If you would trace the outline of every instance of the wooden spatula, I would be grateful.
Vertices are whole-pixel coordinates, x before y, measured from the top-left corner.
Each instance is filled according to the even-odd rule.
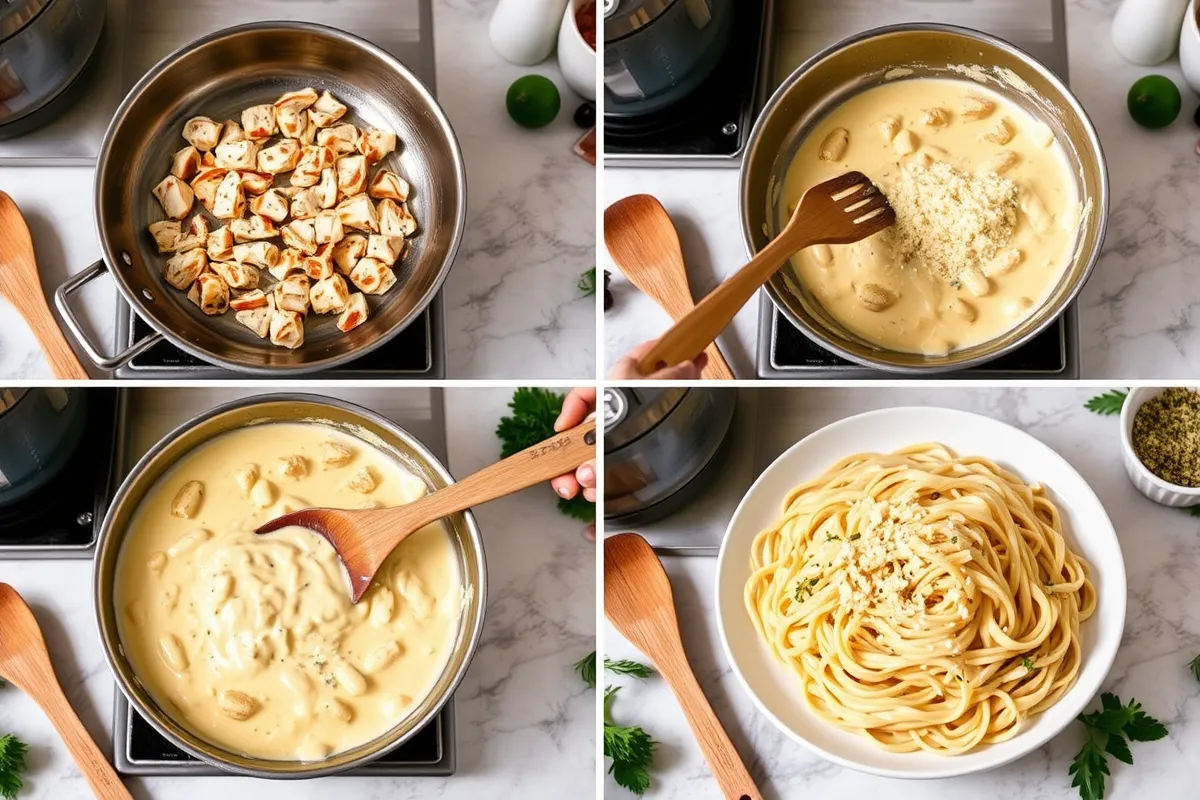
[[[0,191],[0,292],[18,311],[30,327],[46,355],[55,377],[62,379],[85,379],[89,377],[64,337],[45,300],[38,275],[32,242],[27,226],[18,207],[6,193]]]
[[[604,539],[604,608],[606,616],[618,631],[650,659],[676,695],[725,797],[734,800],[763,800],[761,795],[702,691],[687,660],[681,639],[669,580],[661,563],[647,542],[638,534],[626,533]]]
[[[29,607],[12,586],[0,582],[0,677],[27,693],[45,712],[64,741],[71,755],[96,796],[102,800],[121,800],[132,798],[71,707],[56,678],[40,628]]]
[[[635,286],[656,301],[676,323],[695,308],[677,232],[666,210],[654,196],[642,194],[624,198],[609,206],[604,215],[604,235],[607,248],[616,265]],[[734,376],[715,342],[704,349],[710,358],[701,375],[707,379],[732,380]]]
[[[776,270],[797,252],[815,244],[846,244],[860,240],[892,225],[895,221],[895,215],[883,194],[860,172],[850,172],[812,187],[802,197],[785,228],[745,266],[725,281],[699,303],[694,310],[672,327],[640,360],[638,368],[643,375],[695,358],[709,345]]]
[[[306,509],[281,516],[256,529],[256,533],[264,534],[289,526],[305,527],[323,536],[331,543],[350,576],[352,602],[356,604],[371,584],[377,571],[391,552],[406,538],[424,526],[441,518],[513,493],[574,470],[596,455],[595,419],[589,419],[580,425],[503,460],[413,503],[393,508],[357,511],[322,508]]]

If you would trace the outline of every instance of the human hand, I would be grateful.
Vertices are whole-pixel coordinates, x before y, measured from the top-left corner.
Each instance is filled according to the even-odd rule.
[[[638,369],[638,362],[657,341],[651,340],[640,345],[618,361],[611,371],[610,380],[699,380],[702,371],[708,362],[708,355],[702,352],[696,359],[664,368],[649,375],[642,375]]]
[[[551,485],[559,496],[565,499],[573,498],[582,490],[584,498],[591,503],[596,503],[596,461],[592,459],[582,465],[572,474],[563,475],[551,480]],[[574,388],[564,399],[561,413],[554,426],[557,433],[581,424],[590,412],[594,412],[596,405],[597,391],[595,387]]]

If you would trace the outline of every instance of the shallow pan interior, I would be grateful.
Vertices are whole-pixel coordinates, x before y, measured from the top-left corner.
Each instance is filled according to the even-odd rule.
[[[458,246],[465,216],[465,180],[457,142],[448,122],[423,84],[383,51],[340,31],[309,24],[274,22],[242,26],[213,34],[168,57],[133,88],[113,119],[97,163],[96,219],[105,257],[124,296],[153,327],[196,356],[232,369],[255,372],[309,371],[339,364],[378,346],[412,322],[434,296],[449,269]],[[398,150],[376,168],[395,169],[413,185],[409,205],[420,227],[404,260],[396,264],[397,285],[382,297],[368,297],[372,312],[367,322],[346,335],[336,328],[336,315],[309,315],[304,346],[292,351],[272,345],[236,322],[232,312],[209,318],[160,277],[164,261],[145,229],[152,222],[165,218],[151,189],[169,173],[170,155],[188,143],[180,136],[184,121],[199,114],[218,120],[239,119],[242,108],[272,102],[284,92],[306,87],[329,91],[351,109],[343,121],[391,130],[398,134]]]

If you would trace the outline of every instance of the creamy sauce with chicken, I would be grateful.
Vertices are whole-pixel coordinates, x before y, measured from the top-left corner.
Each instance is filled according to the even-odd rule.
[[[891,81],[857,95],[829,115],[802,144],[786,175],[782,208],[791,210],[809,187],[853,169],[862,172],[886,194],[898,212],[898,225],[855,244],[811,247],[792,258],[794,274],[836,320],[864,340],[890,350],[938,355],[991,340],[1016,326],[1042,304],[1071,262],[1081,216],[1080,201],[1066,155],[1049,128],[1000,94],[972,81],[924,78]],[[924,238],[909,235],[900,243],[904,209],[950,223],[927,229]],[[948,267],[934,255],[935,251],[958,261]]]
[[[304,507],[390,507],[411,502],[426,494],[425,483],[377,448],[334,428],[314,423],[262,424],[227,433],[191,452],[158,481],[134,515],[119,557],[115,592],[122,645],[140,681],[161,707],[197,735],[227,749],[259,758],[314,761],[373,740],[399,723],[425,697],[442,672],[456,635],[463,594],[453,543],[439,522],[407,538],[382,567],[375,582],[357,606],[351,604],[349,581],[331,545],[322,537],[296,526],[258,537],[253,528],[277,516]]]

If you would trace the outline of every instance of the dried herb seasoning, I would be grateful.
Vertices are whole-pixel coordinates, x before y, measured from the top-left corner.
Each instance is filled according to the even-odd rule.
[[[1200,392],[1180,387],[1172,387],[1142,404],[1135,415],[1131,435],[1132,446],[1137,457],[1154,475],[1174,485],[1191,488],[1200,487]]]

